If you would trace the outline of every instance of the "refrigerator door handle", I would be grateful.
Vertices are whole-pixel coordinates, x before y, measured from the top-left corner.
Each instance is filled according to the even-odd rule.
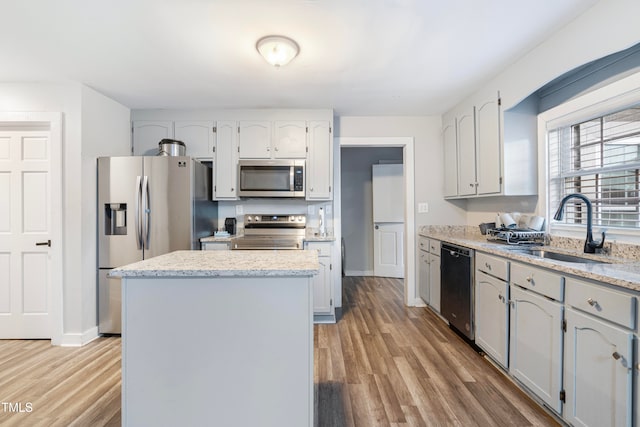
[[[141,202],[141,176],[137,176],[136,181],[136,188],[135,219],[134,224],[135,222],[135,228],[137,247],[139,249],[143,249],[141,222],[140,206]]]
[[[143,180],[142,189],[143,210],[144,226],[143,230],[144,234],[143,237],[143,241],[144,249],[149,249],[149,245],[150,229],[149,225],[150,221],[150,210],[149,187],[148,176],[144,176]]]

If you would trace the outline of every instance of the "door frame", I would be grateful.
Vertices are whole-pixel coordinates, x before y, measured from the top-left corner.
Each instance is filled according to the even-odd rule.
[[[21,127],[26,129],[33,127],[47,128],[50,134],[50,177],[51,191],[50,195],[51,209],[51,239],[53,243],[49,252],[51,259],[51,272],[48,301],[50,317],[50,332],[52,345],[61,345],[63,334],[63,230],[62,222],[63,212],[62,171],[62,112],[0,112],[0,129]]]
[[[415,222],[414,201],[415,197],[414,144],[414,137],[336,137],[336,148],[334,156],[335,162],[334,187],[334,207],[336,214],[334,218],[334,232],[337,242],[341,241],[342,236],[341,225],[341,156],[340,149],[344,147],[399,147],[403,148],[404,182],[404,199],[405,203],[404,210],[404,271],[405,275],[404,282],[404,303],[408,306],[424,305],[422,300],[416,296],[416,275]],[[336,307],[341,307],[341,292],[336,292]]]

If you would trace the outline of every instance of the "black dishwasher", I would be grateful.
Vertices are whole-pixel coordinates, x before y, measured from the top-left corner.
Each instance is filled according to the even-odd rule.
[[[441,243],[441,313],[444,318],[449,321],[451,327],[457,330],[470,340],[474,341],[473,310],[474,305],[473,276],[474,253],[472,249],[461,247],[447,243]]]

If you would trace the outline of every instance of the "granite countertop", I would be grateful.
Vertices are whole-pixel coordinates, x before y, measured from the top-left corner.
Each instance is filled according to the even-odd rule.
[[[318,251],[309,250],[287,251],[246,251],[242,250],[226,251],[195,251],[178,251],[155,257],[114,269],[110,272],[109,277],[258,277],[270,277],[311,276],[319,273]]]
[[[483,252],[500,256],[516,261],[521,261],[530,264],[551,269],[555,271],[601,282],[634,291],[640,291],[640,262],[632,260],[612,257],[598,254],[586,254],[573,250],[544,246],[537,246],[536,248],[551,252],[559,252],[604,261],[606,263],[582,263],[566,262],[537,257],[533,255],[518,252],[522,247],[506,245],[487,241],[486,236],[463,233],[459,234],[443,233],[421,230],[418,235],[455,244]]]

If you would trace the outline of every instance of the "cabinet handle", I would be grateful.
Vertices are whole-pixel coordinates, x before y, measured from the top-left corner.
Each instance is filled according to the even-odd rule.
[[[275,151],[277,152],[278,151],[278,147],[275,147]]]
[[[612,356],[615,360],[619,360],[621,357],[621,356],[618,352],[614,352],[612,355]]]
[[[529,277],[526,277],[526,281],[530,283],[534,280],[533,279],[531,276],[527,276]]]
[[[234,188],[231,188],[231,192],[235,191],[234,190]]]
[[[311,193],[313,190],[313,188],[310,188]]]
[[[51,240],[48,240],[44,242],[38,242],[34,244],[37,246],[46,246],[51,247]]]
[[[474,183],[470,183],[470,185],[469,183],[470,187],[474,187]]]
[[[489,263],[485,263],[485,267],[490,271],[491,271],[491,265]]]
[[[590,306],[595,307],[595,306],[599,304],[598,303],[597,301],[591,298],[589,298],[588,297],[587,302]]]

